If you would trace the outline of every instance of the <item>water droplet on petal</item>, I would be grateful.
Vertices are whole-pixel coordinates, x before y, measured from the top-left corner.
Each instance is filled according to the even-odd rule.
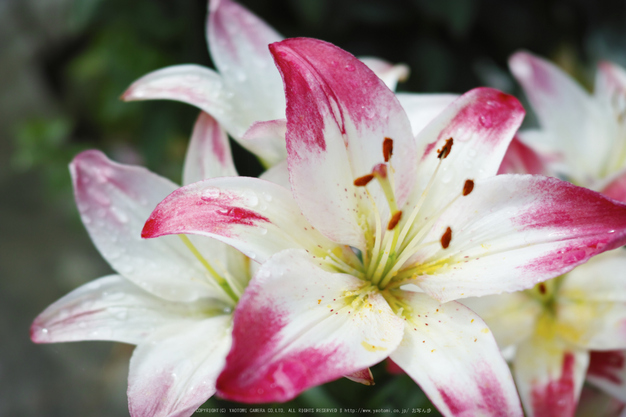
[[[355,71],[355,67],[353,65],[349,64],[348,63],[345,67],[346,70],[351,72],[354,71]]]
[[[491,127],[493,123],[492,122],[491,116],[487,115],[482,115],[484,116],[480,116],[480,123],[485,127],[489,128]]]

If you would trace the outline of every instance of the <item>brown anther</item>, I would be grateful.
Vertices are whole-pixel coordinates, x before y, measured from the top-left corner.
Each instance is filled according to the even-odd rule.
[[[393,152],[393,141],[391,138],[385,137],[383,143],[383,150],[384,162],[388,162]]]
[[[538,286],[538,288],[539,292],[543,295],[545,295],[547,291],[546,287],[544,283],[540,283]]]
[[[382,164],[378,164],[373,168],[372,173],[373,175],[383,179],[387,177],[387,167],[386,165],[381,163]]]
[[[467,181],[466,179],[463,189],[463,196],[467,196],[468,195],[473,191],[474,185],[474,181],[470,179],[468,179]]]
[[[446,140],[446,142],[442,148],[437,150],[439,159],[445,159],[450,153],[453,143],[453,139],[451,136],[450,138]]]
[[[393,230],[399,222],[401,219],[402,215],[402,211],[398,211],[394,213],[389,221],[387,226],[387,230]]]
[[[441,244],[443,248],[443,249],[447,249],[449,246],[452,236],[452,231],[450,227],[448,227],[445,233],[442,235],[441,240]]]
[[[354,185],[358,187],[362,186],[366,186],[374,177],[373,174],[368,174],[354,180]]]

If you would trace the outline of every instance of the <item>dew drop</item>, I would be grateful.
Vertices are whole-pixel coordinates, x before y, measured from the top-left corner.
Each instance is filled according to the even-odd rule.
[[[246,204],[250,207],[255,207],[259,204],[259,199],[256,193],[251,190],[247,190],[242,193],[242,196],[246,199]]]
[[[262,193],[263,197],[267,202],[271,202],[273,197],[272,196],[272,195],[266,193]]]
[[[493,123],[492,122],[491,116],[487,115],[482,115],[484,116],[480,116],[480,123],[485,127],[489,128],[491,127]]]
[[[265,228],[259,228],[257,229],[259,234],[262,235],[266,235],[267,233],[267,229]]]
[[[348,63],[345,67],[346,70],[351,72],[355,71],[355,67],[353,65],[349,64]]]
[[[111,212],[120,223],[127,223],[129,219],[127,215],[120,209],[114,206],[111,207]]]
[[[201,199],[205,201],[211,201],[215,200],[219,198],[221,194],[220,189],[215,187],[209,187],[205,189],[204,189],[201,194]]]
[[[48,329],[44,328],[42,328],[41,331],[41,333],[46,334],[48,333]]]

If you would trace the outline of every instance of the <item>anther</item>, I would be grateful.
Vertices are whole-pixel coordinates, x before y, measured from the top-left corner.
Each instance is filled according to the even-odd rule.
[[[354,180],[354,185],[358,187],[362,186],[366,186],[374,177],[374,175],[372,174],[368,174]]]
[[[373,168],[372,173],[376,177],[384,179],[387,178],[387,167],[386,165],[381,163],[382,164],[378,164]]]
[[[385,137],[383,143],[383,150],[384,162],[388,162],[393,152],[393,141],[391,138]]]
[[[393,230],[397,225],[401,219],[402,215],[402,211],[398,211],[394,213],[389,221],[387,226],[387,230]]]
[[[452,235],[452,231],[450,227],[448,227],[445,233],[442,235],[441,240],[441,244],[443,248],[443,249],[447,249],[449,246],[451,239]]]
[[[543,295],[545,295],[547,291],[546,287],[544,283],[540,283],[538,286],[538,288],[539,292]]]
[[[453,143],[453,139],[452,137],[448,139],[447,138],[446,142],[442,148],[437,150],[439,159],[445,159],[450,153]]]
[[[463,189],[463,196],[467,196],[468,195],[473,191],[474,185],[474,181],[470,179],[468,179],[467,181],[466,179]]]

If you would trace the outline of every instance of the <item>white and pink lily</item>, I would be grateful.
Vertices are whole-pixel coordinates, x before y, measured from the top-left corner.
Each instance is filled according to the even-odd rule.
[[[511,71],[520,83],[537,116],[540,126],[537,130],[525,131],[520,134],[521,139],[539,153],[553,175],[566,178],[575,184],[595,190],[622,201],[626,201],[626,71],[615,64],[604,62],[598,66],[594,94],[589,94],[567,74],[553,64],[527,52],[518,52],[511,57],[509,63]]]
[[[251,12],[231,0],[210,0],[206,34],[210,53],[217,71],[197,65],[177,65],[155,71],[134,82],[122,96],[124,100],[168,99],[184,102],[195,106],[215,117],[228,133],[244,147],[259,157],[264,164],[269,167],[285,160],[285,102],[280,75],[276,69],[268,49],[269,44],[282,40],[282,36]],[[391,88],[395,88],[398,81],[408,77],[408,68],[404,65],[392,65],[380,59],[368,57],[363,59]],[[411,95],[407,94],[407,100],[412,101]]]
[[[86,284],[70,293],[50,306],[36,318],[31,328],[31,339],[37,343],[50,343],[89,340],[109,340],[137,345],[130,362],[128,389],[129,408],[132,416],[189,416],[215,392],[215,383],[231,344],[232,312],[250,277],[249,260],[233,248],[215,240],[193,236],[171,236],[150,241],[141,240],[140,235],[144,222],[159,201],[176,189],[177,185],[140,167],[116,164],[97,151],[86,151],[77,156],[70,165],[77,205],[83,222],[97,248],[117,273]],[[183,177],[185,184],[212,177],[236,175],[226,134],[209,115],[202,113],[196,123],[186,159]]]
[[[285,40],[269,47],[284,78],[287,101],[287,149],[293,200],[287,190],[269,182],[250,178],[212,179],[180,188],[158,205],[143,229],[144,238],[184,232],[216,237],[263,263],[241,299],[235,317],[232,348],[218,383],[218,393],[226,398],[248,402],[285,401],[313,386],[365,368],[389,357],[415,380],[444,415],[523,415],[509,370],[484,320],[454,299],[524,289],[569,270],[601,252],[626,242],[626,206],[589,191],[555,179],[535,176],[495,176],[503,156],[525,113],[515,98],[491,89],[475,89],[458,99],[421,131],[415,141],[407,115],[393,93],[361,61],[329,43],[305,38]]]

